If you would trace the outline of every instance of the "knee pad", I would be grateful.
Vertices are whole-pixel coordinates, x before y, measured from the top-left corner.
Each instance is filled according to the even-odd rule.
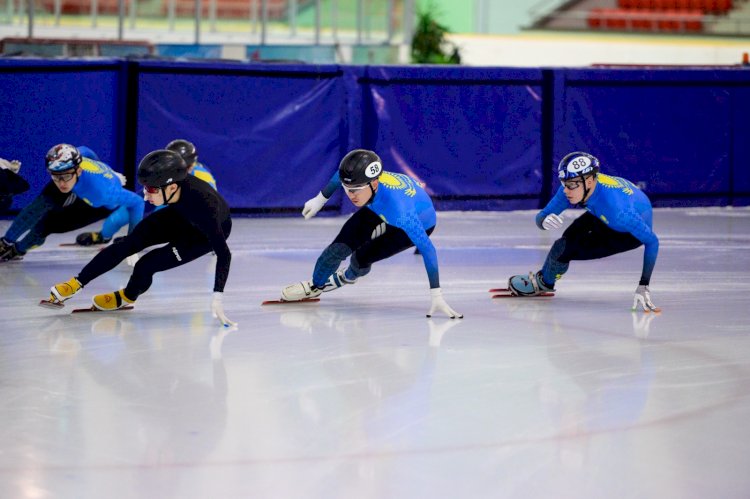
[[[569,263],[573,257],[570,253],[570,246],[567,239],[565,237],[561,237],[554,242],[549,252],[548,257],[562,263]]]
[[[324,283],[332,273],[336,271],[341,262],[347,258],[352,253],[352,249],[342,243],[331,243],[323,252],[317,260],[313,274],[313,283],[316,285]]]
[[[331,266],[336,267],[352,253],[352,249],[342,243],[331,243],[323,252],[318,259],[318,264],[323,265],[327,267]]]
[[[563,237],[554,242],[548,254],[541,271],[544,282],[554,285],[555,281],[561,278],[567,271],[569,266],[570,258],[566,253],[567,243],[567,239]]]

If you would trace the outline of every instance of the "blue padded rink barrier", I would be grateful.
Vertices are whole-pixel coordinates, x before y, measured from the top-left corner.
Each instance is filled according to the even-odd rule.
[[[86,306],[93,294],[120,288],[131,272],[125,263],[93,282],[61,312],[36,307],[51,286],[77,273],[95,250],[59,247],[75,235],[55,235],[23,260],[2,265],[0,396],[0,497],[217,498],[499,498],[704,497],[746,498],[750,489],[750,210],[743,208],[656,209],[654,226],[662,245],[650,290],[662,314],[631,313],[632,296],[640,274],[642,249],[603,260],[574,263],[552,299],[489,299],[488,288],[504,285],[508,275],[538,268],[557,233],[537,230],[531,212],[440,213],[434,238],[439,254],[442,286],[448,302],[466,319],[424,318],[430,303],[421,257],[408,251],[379,264],[359,283],[324,295],[321,303],[260,307],[261,300],[277,297],[283,285],[309,278],[317,253],[338,233],[343,217],[237,219],[229,242],[234,256],[224,304],[229,317],[239,322],[238,330],[224,331],[209,315],[214,263],[210,256],[160,275],[132,312],[68,315],[67,309]],[[580,213],[568,211],[565,225]]]

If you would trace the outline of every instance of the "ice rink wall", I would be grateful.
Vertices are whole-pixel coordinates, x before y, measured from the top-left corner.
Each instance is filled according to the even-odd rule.
[[[44,152],[59,141],[92,147],[101,158],[132,179],[140,157],[178,137],[195,142],[201,159],[218,179],[219,188],[236,213],[294,213],[325,184],[346,151],[358,147],[374,149],[382,156],[386,170],[408,173],[423,181],[440,209],[504,210],[540,207],[555,192],[555,165],[566,152],[585,149],[599,157],[606,173],[623,176],[641,185],[657,206],[747,205],[750,195],[750,70],[738,68],[712,69],[631,69],[511,68],[257,64],[234,62],[175,62],[155,60],[0,60],[0,101],[4,113],[0,125],[0,156],[23,161],[22,175],[33,185],[31,191],[14,199],[14,210],[26,205],[47,180],[43,165]],[[337,212],[351,209],[338,192],[327,208]]]

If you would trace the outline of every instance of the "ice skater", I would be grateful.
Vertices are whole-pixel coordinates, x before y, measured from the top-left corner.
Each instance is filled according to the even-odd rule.
[[[68,232],[104,219],[101,231],[80,233],[76,239],[77,243],[84,246],[107,243],[118,230],[127,224],[130,233],[143,217],[144,201],[139,195],[124,188],[124,177],[99,160],[94,152],[83,146],[78,148],[68,144],[57,144],[46,153],[46,169],[52,178],[38,196],[18,214],[0,242],[0,261],[21,260],[28,250],[42,245],[49,234]]]
[[[93,310],[111,311],[131,305],[151,286],[154,274],[183,265],[213,251],[217,255],[211,312],[225,326],[237,325],[226,317],[223,306],[223,293],[230,269],[231,253],[226,241],[231,231],[232,224],[229,207],[223,197],[207,183],[187,173],[187,166],[179,154],[168,150],[157,150],[146,155],[139,164],[137,175],[139,183],[143,185],[145,199],[155,206],[167,205],[164,209],[155,212],[142,220],[131,233],[120,242],[110,245],[97,254],[76,277],[52,287],[50,298],[39,304],[58,308],[94,279],[112,269],[128,256],[154,245],[162,244],[139,259],[125,288],[93,296]]]
[[[436,225],[436,212],[429,196],[418,182],[406,175],[384,171],[380,157],[374,151],[357,149],[350,152],[341,160],[338,170],[319,194],[305,203],[302,213],[306,220],[317,214],[334,192],[341,186],[352,203],[359,208],[345,223],[337,236],[318,258],[310,281],[304,281],[288,286],[282,290],[282,301],[298,301],[317,297],[323,292],[328,292],[354,282],[370,272],[372,264],[415,246],[422,255],[430,286],[431,304],[427,318],[439,311],[452,318],[464,318],[447,304],[440,289],[437,253],[429,237]],[[351,256],[347,269],[338,270],[340,263]]]
[[[524,275],[516,275],[509,278],[508,286],[511,293],[517,296],[534,296],[554,291],[555,283],[567,272],[570,261],[599,259],[635,249],[644,244],[642,272],[634,295],[633,310],[642,307],[645,312],[660,311],[651,300],[649,286],[659,247],[659,241],[652,228],[652,206],[647,196],[631,182],[625,179],[600,173],[600,161],[587,152],[573,152],[563,157],[558,167],[558,176],[561,186],[545,208],[536,215],[536,225],[543,230],[560,229],[564,221],[559,215],[569,206],[581,206],[587,211],[574,221],[552,245],[541,270]]]
[[[206,165],[198,161],[198,157],[197,150],[194,144],[184,139],[176,139],[167,144],[165,149],[177,152],[185,161],[188,168],[188,173],[208,183],[215,189],[217,189],[217,183],[213,175]]]

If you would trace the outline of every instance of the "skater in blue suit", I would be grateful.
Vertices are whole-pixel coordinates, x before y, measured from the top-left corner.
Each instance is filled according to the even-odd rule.
[[[338,188],[343,186],[346,195],[359,210],[348,219],[335,239],[323,252],[318,259],[313,272],[312,280],[294,284],[282,289],[282,301],[295,301],[311,298],[354,282],[370,272],[372,264],[415,246],[422,255],[430,286],[431,306],[428,317],[439,311],[452,318],[464,317],[449,306],[443,298],[439,280],[437,252],[429,237],[436,225],[436,213],[429,196],[418,182],[406,175],[384,171],[380,157],[373,151],[357,149],[348,153],[342,160],[337,171],[323,190],[315,197],[306,202],[302,213],[306,220],[315,215]],[[351,255],[348,268],[338,270],[339,264]]]
[[[659,241],[652,227],[652,206],[647,196],[631,182],[625,179],[600,173],[600,163],[597,158],[585,152],[573,152],[563,157],[558,167],[558,176],[561,186],[545,208],[536,215],[536,225],[543,230],[560,229],[564,221],[559,215],[570,206],[581,206],[587,211],[572,223],[552,246],[541,270],[524,275],[512,276],[509,280],[509,291],[516,296],[532,296],[554,290],[555,282],[567,272],[570,262],[574,260],[589,260],[602,258],[645,246],[641,276],[634,297],[633,310],[642,307],[645,312],[660,311],[651,300],[649,286],[659,249]]]
[[[176,139],[167,144],[165,149],[176,152],[181,156],[188,166],[188,173],[208,183],[213,188],[217,191],[217,183],[215,178],[206,165],[198,161],[198,157],[197,150],[194,144],[184,139]]]
[[[100,232],[88,232],[77,235],[76,242],[81,245],[106,244],[118,230],[127,224],[130,232],[143,217],[144,201],[142,197],[124,188],[124,177],[99,160],[95,153],[85,146],[78,148],[68,144],[58,144],[48,151],[46,157],[46,168],[51,177],[50,181],[33,201],[19,213],[0,242],[0,261],[19,260],[28,250],[42,245],[49,234],[68,232],[104,219]]]

